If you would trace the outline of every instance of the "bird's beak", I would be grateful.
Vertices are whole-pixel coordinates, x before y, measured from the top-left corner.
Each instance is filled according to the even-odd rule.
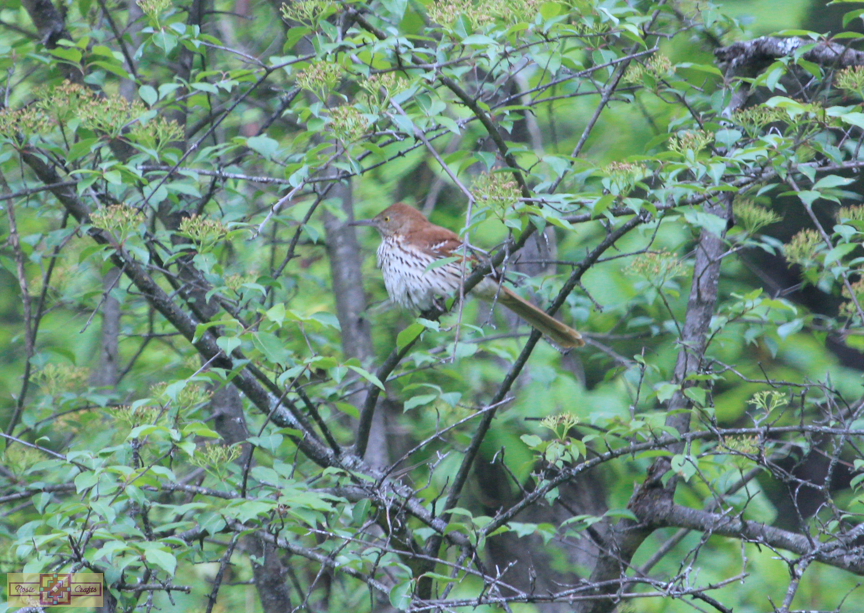
[[[375,224],[374,219],[365,219],[363,220],[356,220],[347,224],[349,226],[374,226]]]

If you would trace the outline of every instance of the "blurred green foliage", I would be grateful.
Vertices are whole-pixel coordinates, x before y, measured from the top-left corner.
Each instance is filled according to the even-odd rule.
[[[294,607],[308,594],[312,610],[383,610],[384,597],[362,581],[331,569],[324,587],[316,554],[385,583],[392,606],[404,609],[429,576],[450,599],[477,599],[490,585],[445,563],[464,562],[457,547],[430,552],[444,561],[418,574],[400,529],[418,546],[455,531],[484,555],[485,525],[526,492],[612,448],[666,435],[669,400],[685,394],[694,429],[813,424],[860,428],[845,408],[861,396],[860,337],[864,315],[843,286],[860,275],[861,221],[832,219],[837,205],[860,201],[842,164],[859,164],[862,118],[851,72],[845,93],[831,89],[831,68],[788,56],[753,78],[760,116],[723,115],[731,97],[710,48],[803,25],[806,2],[746,2],[658,4],[610,1],[409,3],[390,0],[359,5],[307,0],[282,9],[270,3],[213,2],[216,15],[200,28],[185,2],[143,3],[144,17],[114,7],[134,74],[100,3],[80,0],[63,4],[70,39],[48,49],[22,4],[13,0],[0,9],[0,68],[8,75],[0,128],[0,169],[18,227],[0,217],[5,246],[0,253],[0,414],[4,425],[21,412],[12,434],[42,451],[6,440],[0,530],[4,571],[99,568],[126,610],[146,606],[135,582],[191,586],[190,593],[153,591],[162,610],[201,610],[233,536],[260,528],[283,539]],[[241,446],[215,424],[211,393],[255,367],[280,401],[314,411],[349,458],[365,392],[387,383],[390,461],[429,438],[394,475],[427,513],[438,512],[476,432],[473,419],[435,439],[435,433],[486,408],[527,342],[514,320],[473,300],[425,325],[421,338],[383,383],[374,373],[417,315],[390,308],[373,256],[378,237],[359,229],[374,359],[345,354],[327,245],[335,240],[324,215],[347,220],[335,175],[349,177],[354,217],[367,219],[398,199],[417,206],[479,247],[492,248],[533,228],[550,228],[553,264],[530,270],[508,260],[506,273],[546,305],[555,299],[572,271],[625,219],[644,214],[637,228],[613,243],[564,298],[561,316],[595,342],[568,357],[541,341],[479,448],[478,463],[506,462],[508,474],[496,480],[474,474],[442,531],[404,513],[394,523],[380,494],[354,499],[347,492],[381,476],[341,458],[324,467],[302,447],[310,435],[275,419],[244,388],[243,409],[256,461],[245,466]],[[796,525],[785,484],[767,466],[791,458],[801,464],[822,441],[791,435],[774,439],[698,439],[673,458],[679,504],[702,509],[761,461],[765,472],[722,499],[725,511],[832,539],[842,522],[859,522],[859,492],[849,483],[859,450],[843,442],[825,452],[847,468],[829,503]],[[756,611],[782,601],[789,584],[788,566],[765,545],[690,533],[650,571],[653,576],[712,585],[744,572],[747,577],[709,592],[731,610]],[[707,357],[695,382],[675,380],[699,237],[722,233],[729,252],[723,262]],[[592,547],[584,527],[520,517],[502,527],[574,584],[592,570],[574,551]],[[588,476],[603,498],[585,512],[600,529],[625,516],[634,489],[659,454],[653,450],[601,464]],[[834,609],[858,581],[852,573],[813,563],[801,580],[793,605],[799,609]],[[199,325],[189,340],[126,275],[105,291],[114,256],[140,266]],[[219,607],[258,610],[251,569],[261,554],[241,546],[219,593]],[[53,166],[92,214],[78,219],[49,191],[26,193],[43,184],[27,154]],[[110,300],[119,308],[117,372],[112,386],[93,383],[103,366],[103,314]],[[803,219],[806,208],[817,211],[828,233],[795,240],[776,231],[778,222]],[[736,227],[703,209],[700,197],[742,193]],[[620,605],[621,611],[690,611],[689,596],[643,598]],[[477,199],[469,218],[466,197],[413,132],[416,126]],[[639,568],[675,531],[666,527],[651,534],[632,560]],[[513,178],[480,115],[490,118],[527,186]],[[624,78],[592,130],[582,133],[619,68]],[[747,402],[768,389],[780,389],[790,408],[763,409]],[[209,334],[233,364],[201,358],[193,345]],[[38,334],[29,356],[21,284],[25,284]],[[537,506],[559,510],[567,498],[551,486]],[[790,269],[812,298],[784,292]],[[804,72],[817,84],[792,92],[784,85]],[[476,107],[465,104],[441,76],[467,89]],[[543,611],[543,605],[514,602],[512,611]],[[567,427],[540,420],[565,414]]]

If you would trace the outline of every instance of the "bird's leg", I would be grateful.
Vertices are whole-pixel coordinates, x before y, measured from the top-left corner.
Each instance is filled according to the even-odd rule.
[[[439,312],[443,312],[446,311],[446,305],[445,298],[440,296],[436,296],[433,300],[433,308]]]
[[[446,309],[442,299],[436,297],[432,300],[432,304],[426,309],[420,309],[419,312],[420,317],[429,320],[434,321],[444,313]]]

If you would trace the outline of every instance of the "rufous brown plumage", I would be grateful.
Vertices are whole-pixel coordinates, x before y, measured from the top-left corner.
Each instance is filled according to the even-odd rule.
[[[454,232],[431,223],[417,210],[403,203],[395,203],[370,220],[357,221],[353,225],[368,225],[376,228],[383,239],[377,251],[378,265],[381,269],[388,294],[393,301],[405,308],[422,311],[430,309],[438,298],[452,295],[457,292],[462,281],[463,268],[458,250],[464,243]],[[580,333],[531,304],[490,276],[485,278],[472,289],[472,294],[488,301],[495,300],[515,313],[562,348],[573,348],[585,345]],[[435,261],[455,256],[459,259],[430,268]]]

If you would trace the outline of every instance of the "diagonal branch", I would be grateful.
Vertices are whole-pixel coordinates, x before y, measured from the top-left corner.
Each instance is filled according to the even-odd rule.
[[[765,36],[753,40],[736,42],[729,46],[716,49],[714,53],[717,60],[727,72],[731,71],[746,75],[757,73],[779,59],[800,53],[800,59],[827,67],[842,68],[864,65],[864,51],[857,51],[841,44],[829,41],[814,41],[795,37],[787,38]],[[801,54],[800,49],[806,49]]]
[[[637,505],[630,507],[641,521],[653,528],[678,527],[765,545],[774,548],[783,549],[802,556],[806,556],[825,564],[846,570],[864,576],[864,548],[852,545],[853,539],[848,537],[823,543],[812,542],[808,536],[769,526],[758,522],[745,520],[738,517],[698,510],[674,504],[657,489],[658,497],[647,496]]]

